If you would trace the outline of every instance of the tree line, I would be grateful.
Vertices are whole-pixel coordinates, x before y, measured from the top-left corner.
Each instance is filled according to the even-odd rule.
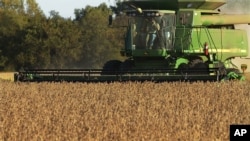
[[[49,16],[47,18],[35,0],[0,0],[0,67],[5,70],[18,70],[21,68],[101,68],[106,61],[114,59],[122,60],[123,59],[120,55],[120,50],[123,46],[123,39],[124,35],[121,28],[110,28],[108,25],[108,18],[112,11],[104,2],[97,7],[87,6],[81,9],[75,9],[75,19],[67,18],[63,18],[57,11],[51,11]]]

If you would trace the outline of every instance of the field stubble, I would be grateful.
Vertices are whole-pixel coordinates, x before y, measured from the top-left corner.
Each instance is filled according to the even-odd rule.
[[[70,83],[22,83],[0,82],[0,140],[164,140],[175,141],[179,140],[190,141],[220,141],[229,140],[229,124],[250,124],[250,82],[231,82],[206,82],[184,83],[179,82],[167,83],[155,83],[149,82],[141,83],[137,82],[117,83]]]

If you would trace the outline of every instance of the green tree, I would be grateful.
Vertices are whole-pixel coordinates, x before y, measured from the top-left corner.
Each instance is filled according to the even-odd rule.
[[[22,67],[35,68],[52,68],[50,67],[61,68],[66,67],[70,64],[78,59],[82,45],[80,40],[81,36],[77,23],[73,22],[69,19],[65,19],[60,16],[56,11],[51,11],[51,16],[47,19],[39,7],[35,0],[1,0],[0,5],[0,49],[2,53],[0,55],[1,63],[8,67],[8,69],[18,69]]]
[[[0,49],[2,52],[2,57],[6,58],[3,66],[7,66],[15,63],[14,59],[16,54],[14,53],[18,52],[21,43],[21,39],[16,37],[22,35],[21,31],[25,28],[28,22],[27,23],[27,19],[25,16],[25,11],[23,1],[19,0],[1,0],[0,3]]]
[[[41,10],[35,0],[0,0],[0,65],[7,66],[7,69],[14,69],[16,70],[22,67],[37,68],[101,68],[106,61],[116,59],[120,60],[120,50],[123,46],[123,31],[119,28],[110,28],[108,25],[108,16],[110,15],[111,11],[105,3],[101,4],[97,7],[88,6],[84,9],[76,9],[75,12],[76,17],[74,20],[62,18],[57,11],[51,11],[50,16],[46,17]]]
[[[83,42],[83,47],[82,58],[80,62],[81,66],[85,68],[101,68],[105,62],[109,60],[116,59],[122,59],[120,56],[120,50],[122,46],[121,42],[121,39],[119,39],[120,35],[120,30],[110,28],[108,25],[108,17],[110,14],[110,8],[108,8],[106,4],[102,3],[98,7],[94,7],[88,6],[82,11],[79,13],[84,13],[80,20],[78,19],[77,19],[79,23],[82,28]]]
[[[17,37],[22,39],[22,43],[20,48],[16,56],[17,67],[43,67],[47,65],[48,65],[49,61],[48,60],[49,58],[46,47],[44,45],[44,41],[47,37],[47,35],[44,28],[44,24],[46,24],[46,18],[42,11],[39,7],[35,0],[26,0],[25,15],[26,17],[28,22],[26,26],[22,31],[22,36]]]
[[[48,20],[47,21],[46,27],[45,29],[48,37],[45,41],[45,47],[49,49],[50,59],[50,68],[67,68],[80,59],[79,56],[81,52],[81,46],[82,48],[81,39],[81,31],[80,31],[77,23],[72,21],[71,19],[66,19],[61,17],[57,12],[53,11],[52,11],[50,16]]]

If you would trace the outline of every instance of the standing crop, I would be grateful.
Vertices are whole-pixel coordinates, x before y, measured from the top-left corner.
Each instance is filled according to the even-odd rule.
[[[167,140],[171,141],[182,140],[186,141],[195,140],[209,141],[214,140],[229,140],[229,124],[250,124],[250,94],[249,92],[250,86],[249,82],[233,82],[204,82],[184,83],[180,82],[164,83],[155,83],[149,82],[141,83],[137,82],[115,83],[33,83],[22,83],[0,82],[0,140]]]

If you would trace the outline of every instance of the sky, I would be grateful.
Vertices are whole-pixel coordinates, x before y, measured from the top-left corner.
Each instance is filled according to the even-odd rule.
[[[74,18],[74,9],[78,9],[85,8],[87,5],[92,6],[98,6],[102,3],[106,3],[109,7],[109,5],[114,5],[114,0],[36,0],[36,1],[43,12],[46,16],[49,16],[49,12],[52,10],[59,12],[59,15],[66,18]]]

